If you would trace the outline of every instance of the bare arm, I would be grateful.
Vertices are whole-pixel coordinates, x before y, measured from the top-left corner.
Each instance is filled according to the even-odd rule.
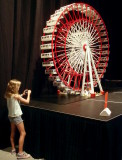
[[[25,104],[29,104],[30,100],[31,90],[28,90],[27,97],[28,98],[24,98],[20,95],[15,95],[14,97],[19,101]]]
[[[21,95],[22,97],[26,95],[27,95],[28,91],[28,89],[25,89]]]

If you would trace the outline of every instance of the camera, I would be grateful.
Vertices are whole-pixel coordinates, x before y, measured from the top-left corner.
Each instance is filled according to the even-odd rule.
[[[28,90],[25,90],[25,94],[28,94]]]

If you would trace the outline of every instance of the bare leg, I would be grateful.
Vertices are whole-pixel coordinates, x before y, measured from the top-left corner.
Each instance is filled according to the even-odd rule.
[[[14,140],[16,129],[16,125],[13,123],[11,123],[11,131],[10,140],[12,148],[13,151],[15,149],[15,145]]]
[[[20,135],[19,140],[19,149],[18,153],[22,153],[23,151],[24,140],[26,135],[25,128],[24,127],[24,123],[22,122],[18,124],[17,127],[19,131]]]

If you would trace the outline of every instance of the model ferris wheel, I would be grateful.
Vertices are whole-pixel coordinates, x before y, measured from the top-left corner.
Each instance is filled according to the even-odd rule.
[[[55,87],[56,85],[58,89],[66,93],[79,93],[84,96],[85,89],[89,89],[92,96],[95,94],[95,87],[98,86],[103,95],[103,91],[101,83],[101,78],[103,78],[108,63],[109,57],[109,42],[107,30],[103,20],[99,14],[94,8],[87,4],[83,3],[74,3],[69,5],[62,7],[58,10],[56,10],[54,14],[50,16],[50,19],[46,22],[46,26],[43,30],[43,36],[41,36],[41,43],[40,47],[41,51],[41,57],[43,60],[42,64],[45,68],[45,74],[49,74],[49,80],[52,80]]]

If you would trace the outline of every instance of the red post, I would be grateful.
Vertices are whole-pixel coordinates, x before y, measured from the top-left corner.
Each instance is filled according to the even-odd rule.
[[[107,108],[108,94],[108,92],[106,92],[105,95],[105,101],[104,108]]]

